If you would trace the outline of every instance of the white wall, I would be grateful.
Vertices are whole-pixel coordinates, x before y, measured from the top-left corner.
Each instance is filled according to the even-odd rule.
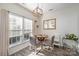
[[[49,34],[49,38],[50,37],[55,34],[56,35],[62,35],[62,36],[66,34],[67,33],[71,33],[78,34],[79,30],[78,32],[79,26],[78,25],[79,19],[78,15],[79,16],[78,12],[79,14],[79,4],[77,5],[73,5],[75,4],[68,6],[67,6],[52,12],[52,11],[44,14],[43,16],[42,23],[42,32],[47,34],[48,36]],[[43,20],[52,19],[52,18],[56,18],[56,30],[44,30],[43,27]]]
[[[30,11],[17,4],[8,4],[10,3],[6,4],[8,3],[4,4],[3,3],[1,4],[0,5],[0,9],[4,9],[8,11],[12,12],[25,17],[31,19],[33,19],[33,17]],[[21,44],[11,48],[10,49],[8,45],[8,51],[9,55],[18,51],[21,50],[21,49],[27,47],[25,46],[29,46],[28,45],[27,41],[26,43]],[[7,35],[8,35],[8,34],[7,33]]]
[[[32,12],[27,9],[23,7],[16,3],[1,3],[0,5],[0,9],[6,9],[6,10],[17,14],[25,17],[31,19],[33,19],[33,17],[31,13]]]

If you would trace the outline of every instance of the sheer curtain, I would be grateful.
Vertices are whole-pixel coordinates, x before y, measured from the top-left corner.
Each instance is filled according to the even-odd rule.
[[[8,18],[9,20],[8,15],[8,11],[7,11],[3,9],[1,9],[0,12],[0,56],[4,56],[8,55]]]

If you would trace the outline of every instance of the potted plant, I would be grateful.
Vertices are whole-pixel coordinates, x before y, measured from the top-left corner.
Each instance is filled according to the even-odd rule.
[[[65,34],[64,40],[65,39],[77,41],[78,39],[78,37],[74,34]]]

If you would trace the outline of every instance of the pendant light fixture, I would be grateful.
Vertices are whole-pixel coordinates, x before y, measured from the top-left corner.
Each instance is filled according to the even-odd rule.
[[[39,3],[35,9],[34,9],[32,13],[33,13],[33,16],[38,17],[42,16],[43,15],[43,11],[40,7],[39,9]]]

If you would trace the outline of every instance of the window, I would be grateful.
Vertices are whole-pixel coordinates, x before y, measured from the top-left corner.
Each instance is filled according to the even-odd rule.
[[[32,20],[25,18],[21,16],[16,15],[12,13],[9,13],[9,42],[10,46],[12,44],[22,43],[24,41],[29,39],[30,37],[31,32],[32,34]]]
[[[26,40],[30,38],[30,34],[32,33],[32,21],[28,19],[24,18],[24,40]]]

